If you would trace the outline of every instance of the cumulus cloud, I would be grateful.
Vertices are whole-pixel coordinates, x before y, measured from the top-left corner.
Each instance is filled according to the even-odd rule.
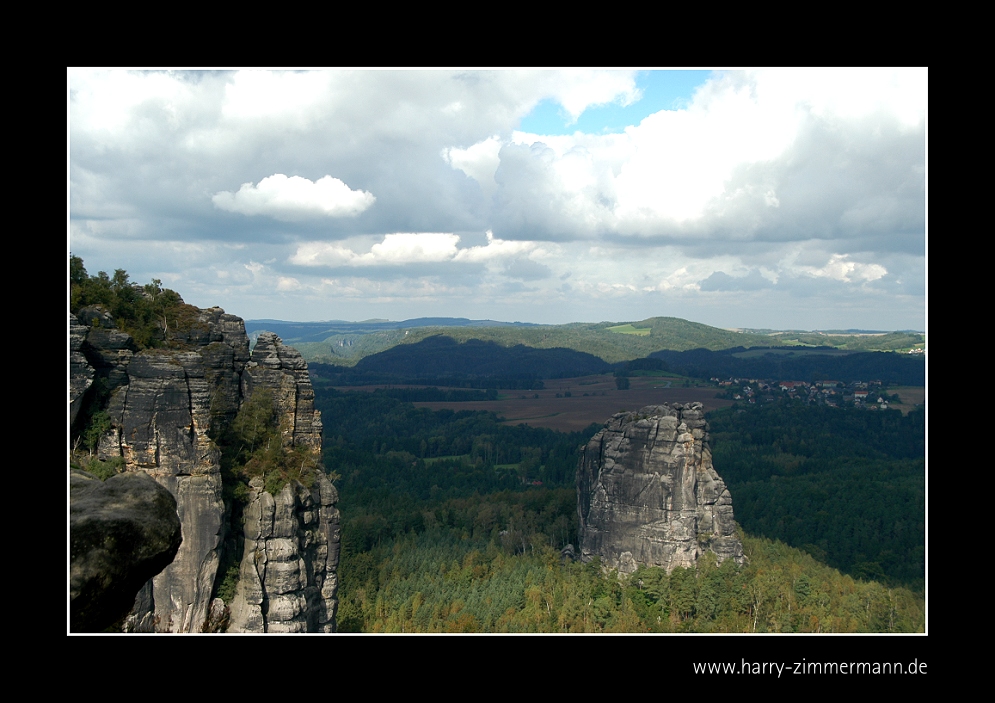
[[[150,123],[152,117],[163,116],[175,126],[191,111],[197,111],[200,98],[195,87],[188,82],[169,72],[143,72],[75,69],[70,72],[70,96],[72,103],[72,119],[70,127],[77,135],[87,134],[102,140],[111,137],[119,140],[127,129],[143,128],[138,122]]]
[[[570,70],[551,75],[553,82],[551,93],[569,115],[572,123],[577,121],[581,114],[590,107],[616,102],[624,106],[630,105],[641,98],[641,92],[635,84],[635,77],[633,72],[606,71],[602,70]]]
[[[798,270],[818,278],[827,278],[846,283],[857,282],[874,281],[883,277],[888,273],[884,266],[873,263],[867,264],[850,260],[848,256],[844,255],[834,254],[827,263],[820,267],[806,266],[799,266]]]
[[[446,233],[398,233],[386,235],[382,242],[373,245],[369,253],[358,257],[364,263],[377,263],[398,264],[446,261],[454,257],[459,239],[458,235]]]
[[[236,193],[225,191],[217,193],[212,197],[212,202],[220,209],[247,215],[265,215],[279,220],[292,222],[318,217],[354,217],[371,207],[377,198],[367,191],[352,190],[341,180],[328,175],[314,182],[299,176],[288,177],[279,173],[262,179],[257,185],[245,182]]]
[[[721,73],[698,91],[687,109],[657,111],[618,135],[577,134],[553,137],[516,132],[500,153],[495,231],[502,236],[540,238],[588,237],[606,233],[642,238],[725,238],[773,239],[844,238],[875,231],[921,232],[923,224],[926,96],[923,71],[771,71]]]
[[[289,118],[297,122],[308,110],[316,109],[328,98],[328,94],[337,77],[336,73],[324,71],[300,71],[280,72],[250,70],[236,72],[226,85],[222,113],[225,118],[233,120],[242,120],[264,118]]]
[[[69,75],[69,226],[71,247],[92,270],[126,268],[135,280],[163,279],[201,305],[220,304],[243,316],[342,316],[322,302],[339,294],[321,279],[339,281],[367,316],[392,317],[402,304],[410,317],[437,312],[413,309],[416,298],[471,317],[498,316],[498,300],[507,319],[612,319],[624,297],[627,318],[665,314],[733,325],[778,326],[779,310],[798,299],[797,320],[822,295],[821,309],[842,316],[833,303],[845,299],[903,327],[922,326],[925,280],[927,70],[821,69],[713,72],[680,109],[643,112],[617,133],[528,134],[516,129],[539,103],[556,103],[568,120],[607,102],[640,108],[636,71],[101,71],[73,69]],[[886,319],[836,325],[889,327]],[[569,289],[558,291],[569,271]]]
[[[453,147],[444,149],[442,153],[443,158],[455,169],[459,169],[477,181],[481,188],[488,197],[498,188],[493,176],[500,163],[499,151],[502,145],[499,137],[495,135],[476,143],[465,149],[461,149]]]
[[[721,194],[735,167],[743,163],[769,160],[781,154],[790,144],[797,130],[798,114],[792,110],[777,110],[759,100],[751,92],[749,84],[739,85],[731,83],[722,90],[717,89],[707,98],[697,98],[687,110],[662,111],[648,117],[638,126],[627,131],[636,146],[616,179],[619,202],[618,217],[624,221],[643,222],[661,218],[682,221],[701,217],[711,199]]]
[[[289,258],[290,263],[302,266],[360,266],[393,265],[446,261],[454,258],[459,237],[455,234],[441,233],[396,233],[386,235],[380,242],[373,244],[367,252],[356,252],[354,248],[342,243],[309,242],[299,245],[295,253]]]
[[[453,260],[471,262],[484,262],[497,259],[505,259],[522,255],[539,249],[537,243],[529,241],[511,241],[495,238],[492,232],[486,232],[487,244],[469,247],[459,250]]]
[[[558,152],[556,140],[550,140],[554,145],[536,141],[530,145],[510,144],[501,149],[501,164],[495,176],[500,189],[496,195],[495,230],[503,239],[516,239],[564,241],[591,238],[611,227],[615,202],[614,188],[610,167],[582,145],[576,145],[563,153]]]
[[[348,266],[398,266],[402,265],[447,262],[470,263],[483,263],[514,258],[522,259],[524,255],[537,250],[537,244],[533,242],[506,241],[494,238],[493,233],[487,232],[487,244],[458,249],[461,237],[452,233],[423,233],[394,233],[385,235],[382,240],[371,245],[367,251],[356,251],[363,248],[362,242],[343,243],[311,242],[300,244],[289,260],[291,264],[310,267],[321,266],[331,267]],[[541,264],[536,263],[543,270],[549,270]],[[541,270],[533,267],[532,272]]]
[[[880,264],[854,261],[848,255],[832,254],[827,262],[823,255],[815,251],[803,252],[798,251],[783,260],[776,275],[765,275],[758,269],[754,268],[742,275],[730,275],[719,269],[698,283],[701,291],[754,291],[778,287],[792,289],[811,289],[811,285],[804,283],[800,279],[832,281],[841,284],[864,284],[879,281],[888,275],[888,270]]]

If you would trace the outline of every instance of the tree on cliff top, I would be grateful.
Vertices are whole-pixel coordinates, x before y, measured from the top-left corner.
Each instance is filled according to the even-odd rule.
[[[162,287],[161,280],[157,279],[143,286],[130,282],[128,273],[122,269],[116,269],[112,277],[102,270],[94,277],[87,274],[82,258],[70,255],[70,312],[77,315],[81,309],[89,306],[100,305],[112,316],[117,327],[131,335],[138,347],[143,348],[163,346],[170,338],[172,333],[179,332],[193,324],[198,309],[184,303],[180,295],[173,290]]]

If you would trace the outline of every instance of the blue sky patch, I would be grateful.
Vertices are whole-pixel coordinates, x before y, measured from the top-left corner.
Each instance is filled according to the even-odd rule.
[[[713,71],[701,70],[655,70],[638,72],[636,82],[643,94],[641,99],[628,106],[612,103],[587,109],[574,124],[569,124],[570,116],[557,102],[549,99],[541,101],[522,121],[519,130],[530,133],[549,135],[568,135],[579,131],[592,134],[621,133],[627,126],[639,124],[644,118],[661,110],[676,110],[686,107],[691,101],[695,88],[703,84],[711,75]]]

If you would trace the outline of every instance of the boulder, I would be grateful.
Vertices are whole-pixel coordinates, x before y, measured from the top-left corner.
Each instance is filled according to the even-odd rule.
[[[104,482],[81,470],[70,470],[70,630],[74,632],[101,631],[115,624],[127,615],[144,585],[172,562],[181,544],[181,526],[175,498],[146,473],[137,472],[114,475]]]

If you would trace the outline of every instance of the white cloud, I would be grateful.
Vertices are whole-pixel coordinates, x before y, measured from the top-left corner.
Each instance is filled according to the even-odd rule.
[[[640,220],[647,216],[684,220],[701,217],[709,201],[722,193],[735,167],[743,163],[770,160],[782,153],[792,142],[798,126],[794,111],[769,109],[752,97],[748,86],[726,89],[703,106],[693,103],[688,110],[657,112],[629,132],[636,145],[616,181],[619,203],[617,214],[621,220]]]
[[[225,118],[236,120],[276,117],[298,121],[310,108],[318,106],[326,97],[334,81],[340,74],[329,71],[278,72],[255,70],[237,72],[225,87],[225,94],[222,112]]]
[[[348,265],[357,258],[357,254],[349,248],[342,245],[320,242],[309,242],[298,245],[296,252],[289,259],[290,263],[302,266],[327,266],[332,267]]]
[[[361,253],[354,250],[363,244],[355,241],[352,246],[340,243],[308,242],[300,244],[288,261],[293,264],[305,266],[359,266],[396,265],[449,261],[456,255],[459,236],[451,233],[395,233],[385,235],[381,241],[370,246],[369,250]]]
[[[306,266],[372,266],[385,265],[392,266],[409,264],[445,262],[449,261],[473,263],[504,261],[538,250],[536,242],[508,241],[493,238],[493,233],[487,232],[487,245],[458,249],[459,235],[448,233],[395,233],[385,235],[382,241],[372,244],[366,252],[355,250],[365,248],[361,242],[344,243],[308,242],[298,245],[296,252],[288,259],[291,264]]]
[[[71,128],[78,133],[116,133],[137,118],[149,116],[138,113],[141,107],[147,103],[172,118],[174,122],[180,114],[194,109],[198,96],[176,75],[165,72],[138,72],[119,70],[103,70],[75,69],[69,73],[72,108]]]
[[[533,166],[514,170],[515,188],[509,189],[505,217],[513,223],[515,210],[527,210],[529,222],[552,220],[569,223],[580,235],[607,230],[628,234],[667,233],[722,214],[714,206],[735,195],[753,191],[770,218],[785,202],[777,180],[790,179],[806,192],[819,189],[821,179],[835,175],[803,169],[806,154],[792,153],[813,123],[832,124],[831,131],[847,135],[856,148],[873,150],[877,127],[866,120],[893,120],[906,130],[921,127],[926,111],[926,71],[853,70],[843,72],[777,69],[765,71],[719,74],[700,89],[687,109],[658,111],[620,134],[604,135],[582,134],[547,136],[515,132],[508,143],[531,147]],[[859,215],[862,219],[893,219],[889,213],[877,214],[892,201],[882,197]],[[754,182],[731,184],[734,175],[753,165]],[[730,209],[724,217],[752,218],[754,213]],[[506,158],[522,159],[523,151],[502,152],[502,168]],[[851,162],[866,156],[855,151]],[[826,202],[835,196],[826,188]],[[529,193],[543,193],[537,201]],[[866,158],[880,158],[869,151]]]
[[[529,135],[513,130],[542,100],[562,105],[566,120],[600,104],[626,104],[638,98],[634,71],[237,71],[180,72],[71,69],[69,73],[69,244],[91,271],[124,267],[137,280],[160,278],[200,305],[219,304],[242,316],[332,318],[343,314],[326,301],[347,294],[354,314],[375,317],[448,313],[499,319],[614,319],[623,295],[628,318],[668,313],[693,318],[706,308],[731,325],[781,326],[788,300],[797,302],[796,321],[817,301],[820,311],[801,324],[819,326],[824,310],[843,320],[837,300],[864,301],[864,316],[841,326],[918,327],[925,315],[926,127],[928,72],[924,69],[784,69],[714,74],[683,109],[660,111],[616,134]],[[557,293],[561,277],[568,274],[571,290]],[[283,226],[278,220],[307,221],[299,228]],[[437,309],[411,301],[439,300]],[[530,283],[509,288],[509,279]]]
[[[571,123],[576,121],[585,110],[592,106],[602,105],[617,101],[624,106],[630,105],[641,98],[641,91],[635,86],[635,72],[617,71],[579,70],[581,71],[565,71],[553,74],[555,82],[551,92],[571,117]]]
[[[495,239],[492,232],[487,231],[487,245],[466,248],[458,251],[453,259],[458,261],[479,262],[516,257],[527,253],[536,250],[537,243],[528,241],[512,241]]]
[[[225,191],[214,194],[212,201],[218,209],[249,215],[266,215],[279,220],[292,222],[317,217],[341,217],[356,216],[372,206],[377,198],[367,191],[353,190],[340,180],[327,175],[315,182],[299,176],[288,177],[283,174],[275,174],[261,180],[258,185],[244,183],[236,193]]]
[[[699,286],[697,282],[697,273],[690,270],[688,266],[681,266],[661,279],[657,284],[646,288],[646,290],[666,291],[677,290],[698,290]]]
[[[827,278],[847,283],[854,282],[868,282],[877,280],[885,276],[888,272],[885,267],[874,263],[868,264],[851,261],[847,255],[833,254],[828,262],[821,267],[807,266],[798,266],[796,270],[820,278]]]
[[[362,256],[363,263],[376,264],[384,263],[393,264],[436,262],[452,259],[456,254],[459,235],[444,233],[397,233],[386,235],[381,243],[374,244],[369,253]]]
[[[787,108],[804,109],[820,116],[847,119],[857,119],[881,110],[895,117],[907,128],[916,127],[924,117],[928,92],[928,69],[852,68],[820,68],[792,69],[784,68],[757,73],[758,100]]]
[[[445,161],[455,169],[461,170],[480,184],[482,191],[489,197],[498,188],[493,176],[500,163],[499,153],[502,143],[496,134],[465,149],[461,149],[453,147],[444,149],[442,155]]]

